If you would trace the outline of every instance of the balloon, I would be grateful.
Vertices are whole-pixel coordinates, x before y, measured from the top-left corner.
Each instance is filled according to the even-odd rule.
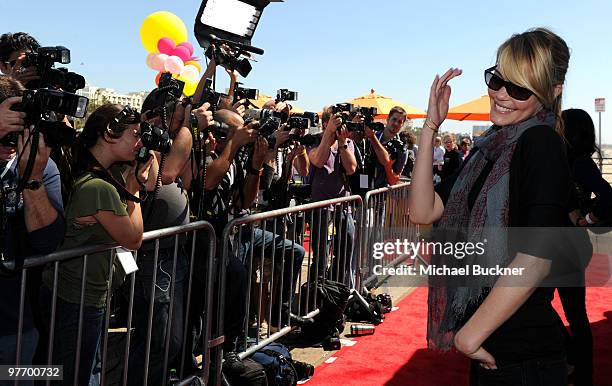
[[[164,54],[149,54],[153,56],[151,60],[151,68],[157,71],[162,71],[166,70],[164,65],[167,59],[168,59],[168,55]]]
[[[155,80],[156,85],[159,85],[160,78],[163,72],[159,72],[156,77]]]
[[[183,61],[179,57],[175,56],[169,56],[166,60],[164,64],[164,66],[165,70],[174,74],[180,74],[184,67]]]
[[[170,38],[166,37],[160,39],[157,43],[157,48],[159,52],[164,54],[171,55],[173,50],[176,48],[175,44]]]
[[[146,64],[149,68],[154,69],[155,69],[154,65],[153,64],[153,59],[156,54],[152,53],[150,53],[149,55],[148,53],[146,60]]]
[[[189,56],[193,55],[194,49],[193,45],[188,42],[183,42],[179,44],[178,45],[178,46],[182,46],[188,49],[189,51]]]
[[[197,82],[199,78],[199,72],[195,66],[190,65],[186,65],[181,72],[180,77],[187,83]]]
[[[180,42],[185,42],[188,38],[186,26],[178,16],[166,11],[158,11],[147,16],[142,23],[140,31],[140,37],[144,47],[148,52],[152,53],[157,52],[158,49],[157,44],[161,38],[168,37],[176,44]]]
[[[183,90],[183,94],[188,97],[194,95],[198,85],[198,81],[190,83],[185,83],[184,89]]]
[[[184,63],[186,66],[191,65],[195,67],[198,71],[199,72],[203,71],[200,65],[197,61],[188,61]]]
[[[190,57],[190,55],[187,48],[183,46],[178,46],[173,50],[171,55],[176,56],[178,56],[183,62],[188,61],[189,61]]]

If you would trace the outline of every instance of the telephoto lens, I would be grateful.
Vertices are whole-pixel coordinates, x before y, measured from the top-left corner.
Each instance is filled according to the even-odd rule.
[[[351,325],[351,335],[356,336],[370,335],[374,334],[375,330],[375,326],[367,325]]]

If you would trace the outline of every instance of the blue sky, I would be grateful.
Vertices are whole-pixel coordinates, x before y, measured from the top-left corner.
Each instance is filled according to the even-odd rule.
[[[253,70],[244,83],[271,96],[279,87],[299,91],[300,99],[295,105],[318,112],[323,105],[343,101],[367,93],[372,88],[381,94],[421,108],[426,108],[429,85],[435,75],[451,67],[463,68],[465,74],[452,82],[451,106],[463,103],[486,93],[482,71],[494,63],[496,48],[512,34],[537,26],[548,26],[565,39],[572,52],[565,93],[564,107],[580,107],[591,113],[597,126],[598,118],[594,111],[594,97],[609,97],[612,86],[610,27],[612,2],[604,0],[569,1],[565,0],[517,0],[506,2],[476,1],[424,1],[388,0],[369,1],[329,0],[288,0],[267,6],[252,43],[266,51],[253,66]],[[146,53],[139,39],[140,24],[147,15],[158,10],[167,10],[181,17],[187,26],[191,42],[198,47],[192,30],[200,0],[137,0],[12,2],[0,0],[0,23],[3,32],[27,31],[45,45],[64,45],[72,50],[72,63],[69,68],[84,75],[91,85],[115,88],[120,92],[146,90],[154,87],[155,72],[145,66]],[[602,116],[603,143],[612,143],[612,126],[609,111]],[[475,122],[463,123],[448,120],[443,128],[454,131],[468,131]],[[219,71],[218,90],[227,85],[228,77]],[[612,100],[608,98],[608,110],[612,109]]]

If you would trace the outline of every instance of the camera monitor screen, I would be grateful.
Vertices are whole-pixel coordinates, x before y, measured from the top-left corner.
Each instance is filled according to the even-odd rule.
[[[243,44],[250,45],[251,40],[258,24],[264,8],[270,2],[259,0],[203,0],[202,4],[196,18],[195,28],[195,34],[198,40],[203,47],[208,45],[206,35],[214,35],[219,38]]]

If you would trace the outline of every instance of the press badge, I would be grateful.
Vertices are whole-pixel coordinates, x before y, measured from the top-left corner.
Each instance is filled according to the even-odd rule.
[[[368,179],[368,175],[360,174],[359,182],[360,188],[364,189],[368,189],[369,187]]]
[[[138,270],[136,262],[131,251],[125,248],[121,247],[116,247],[116,255],[126,275],[128,275]]]

